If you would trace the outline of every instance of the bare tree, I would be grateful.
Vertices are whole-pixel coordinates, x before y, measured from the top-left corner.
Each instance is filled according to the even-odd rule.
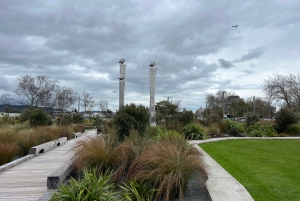
[[[293,109],[291,108],[298,110],[300,109],[300,75],[293,75],[291,74],[287,75],[273,74],[275,75],[271,76],[266,80],[264,80],[263,90],[265,93],[269,98],[278,102],[284,102],[286,105],[288,109]]]
[[[93,101],[93,97],[89,96],[91,95],[85,92],[83,92],[81,102],[81,104],[84,109],[85,113],[89,110],[90,110],[96,105],[94,99]]]
[[[63,88],[58,89],[55,97],[55,103],[56,107],[62,110],[64,115],[65,113],[65,112],[77,99],[77,94],[71,88],[67,88],[63,87]]]
[[[105,100],[99,100],[98,104],[102,112],[103,111],[107,111],[108,109],[108,102]]]
[[[8,113],[9,115],[10,109],[10,104],[13,99],[11,98],[10,94],[4,94],[0,96],[0,101],[3,105],[4,107],[4,111]]]
[[[39,105],[45,106],[48,101],[53,97],[53,92],[54,90],[57,86],[57,81],[51,79],[47,76],[40,76],[32,77],[28,75],[26,75],[18,78],[18,85],[16,90],[15,91],[16,94],[21,96],[25,96],[25,97],[29,102],[30,106],[41,106]]]

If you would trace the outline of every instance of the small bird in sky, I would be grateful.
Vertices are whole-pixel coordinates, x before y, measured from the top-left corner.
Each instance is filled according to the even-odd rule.
[[[240,25],[234,25],[236,26],[231,26],[236,28]]]

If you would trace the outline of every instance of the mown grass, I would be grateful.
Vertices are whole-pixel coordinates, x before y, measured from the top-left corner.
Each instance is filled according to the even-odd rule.
[[[300,140],[228,140],[213,143],[201,144],[200,147],[202,148],[212,157],[244,186],[255,200],[262,201],[278,200],[285,201],[299,200],[300,196],[300,190],[299,186],[300,176],[300,162],[299,158],[300,148]]]

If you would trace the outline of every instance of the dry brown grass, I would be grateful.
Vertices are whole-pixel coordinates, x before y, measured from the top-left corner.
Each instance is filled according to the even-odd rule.
[[[35,130],[33,129],[26,129],[28,130],[23,130],[19,132],[18,142],[19,148],[19,152],[20,156],[23,156],[28,154],[30,148],[35,146],[39,144],[40,135],[39,132],[35,132]]]
[[[11,162],[15,154],[17,154],[18,150],[18,145],[12,142],[13,143],[4,143],[0,142],[0,166],[9,162]]]
[[[169,200],[171,194],[177,194],[180,200],[183,200],[184,193],[186,185],[189,179],[195,174],[200,172],[206,176],[205,168],[201,159],[201,154],[193,147],[187,144],[183,137],[174,136],[170,136],[166,138],[153,144],[147,149],[143,152],[135,159],[130,167],[129,172],[130,177],[133,179],[143,180],[149,182],[158,187],[158,196],[163,196],[165,200]]]
[[[140,134],[136,131],[131,131],[129,137],[125,137],[124,142],[119,144],[118,145],[115,149],[114,152],[117,162],[115,170],[114,179],[115,180],[119,180],[119,181],[127,177],[128,168],[137,157],[149,146],[151,142],[147,139],[139,135]]]
[[[81,170],[86,167],[89,168],[95,167],[101,172],[105,172],[105,170],[110,169],[114,169],[116,163],[116,159],[114,155],[114,144],[108,140],[106,142],[103,136],[95,136],[93,137],[87,137],[87,139],[83,141],[83,140],[78,141],[72,150],[74,151],[74,154],[72,158],[73,163],[75,166],[77,170]]]
[[[70,126],[73,131],[73,132],[77,133],[78,132],[84,133],[85,129],[85,126],[82,124],[71,124]]]

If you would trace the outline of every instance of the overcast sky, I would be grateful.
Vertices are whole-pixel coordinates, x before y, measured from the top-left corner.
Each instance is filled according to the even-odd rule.
[[[300,70],[300,0],[289,0],[239,1],[229,0],[215,1],[193,0],[87,0],[53,0],[49,1],[33,0],[0,0],[0,95],[8,93],[14,96],[17,80],[21,75],[46,75],[59,81],[59,85],[73,88],[80,95],[84,92],[91,94],[95,100],[107,100],[112,111],[118,110],[118,95],[119,59],[125,58],[127,66],[125,92],[125,103],[140,103],[149,107],[149,63],[154,60],[157,68],[156,83],[156,102],[169,98],[173,100],[181,100],[181,107],[194,111],[200,107],[205,107],[205,96],[220,90],[233,92],[243,98],[255,97],[265,97],[262,88],[263,81],[275,73],[284,74],[298,74]],[[233,25],[239,25],[236,29]]]

